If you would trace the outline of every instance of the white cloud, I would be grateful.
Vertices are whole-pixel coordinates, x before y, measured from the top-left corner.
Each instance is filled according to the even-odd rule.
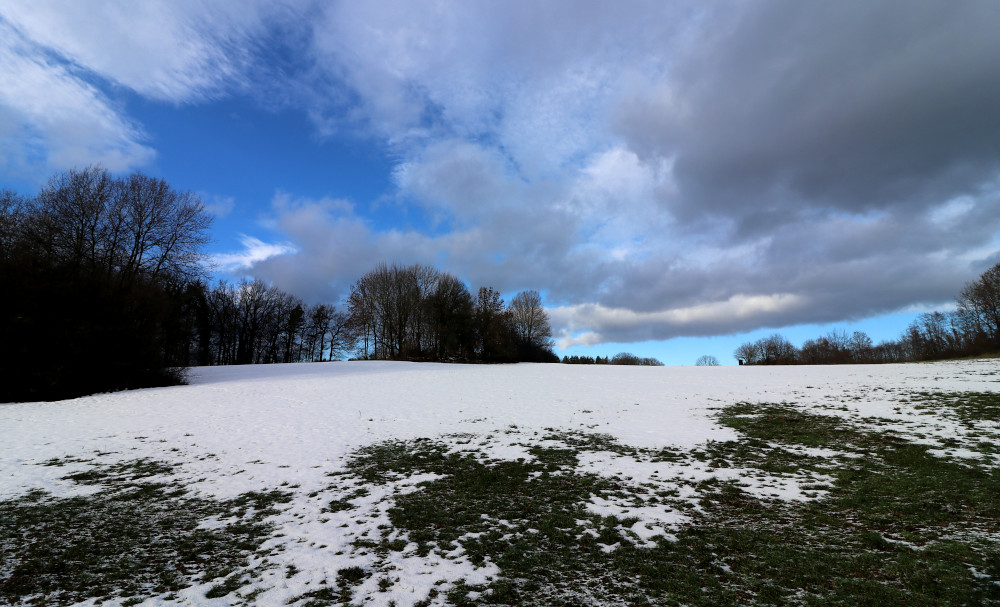
[[[149,162],[155,156],[155,151],[144,143],[145,137],[140,127],[121,115],[106,96],[63,65],[54,63],[29,42],[23,39],[0,20],[0,71],[5,75],[0,80],[0,107],[4,108],[6,134],[2,160],[6,170],[39,172],[39,163],[47,170],[98,163],[115,172]]]
[[[212,95],[243,76],[243,72],[250,59],[249,37],[261,27],[265,4],[254,2],[225,3],[219,2],[206,3],[177,0],[166,2],[111,2],[100,0],[81,0],[70,2],[51,0],[5,0],[0,15],[26,38],[77,66],[150,98],[177,103],[188,102]]]
[[[624,308],[612,308],[597,304],[586,304],[549,308],[549,313],[555,330],[560,334],[559,347],[564,348],[579,345],[591,346],[599,343],[641,341],[682,336],[713,334],[723,328],[735,330],[748,320],[756,322],[779,321],[782,317],[798,313],[809,303],[807,297],[791,293],[778,293],[769,295],[734,295],[725,300],[648,312],[639,312]]]
[[[0,4],[0,117],[0,162],[6,172],[23,176],[33,173],[39,181],[50,171],[97,163],[117,172],[149,164],[155,155],[141,128],[108,94],[121,87],[153,100],[175,103],[199,102],[237,90],[247,90],[256,46],[253,38],[293,12],[288,3],[256,2],[223,3],[182,0],[138,2],[91,0],[64,2],[53,0],[6,0]]]
[[[213,267],[225,272],[234,273],[250,269],[260,263],[275,257],[295,254],[298,248],[289,242],[275,243],[268,243],[251,236],[241,234],[239,238],[243,250],[231,253],[216,254],[210,258],[210,262]]]
[[[433,263],[436,250],[431,239],[416,232],[390,229],[375,232],[366,220],[355,215],[349,201],[329,198],[319,199],[297,198],[281,191],[273,197],[270,211],[262,221],[268,228],[283,235],[295,248],[253,263],[253,274],[309,301],[335,302],[345,295],[348,287],[366,271],[379,262],[400,263]]]
[[[202,200],[205,206],[205,210],[214,216],[218,219],[224,218],[231,214],[235,207],[235,198],[230,196],[222,196],[200,193],[199,196]]]

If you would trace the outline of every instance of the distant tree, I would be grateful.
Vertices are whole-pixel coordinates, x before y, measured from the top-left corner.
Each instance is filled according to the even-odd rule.
[[[306,314],[301,301],[296,298],[291,298],[288,302],[291,306],[282,310],[279,319],[281,324],[282,354],[281,362],[288,363],[300,360],[303,337],[302,332],[306,325]]]
[[[574,355],[572,356],[563,356],[562,362],[566,364],[595,364],[595,359],[591,357],[585,356]]]
[[[103,272],[123,285],[141,278],[154,280],[164,277],[177,281],[192,280],[202,274],[201,250],[210,240],[208,232],[212,219],[197,196],[190,192],[176,191],[163,180],[136,173],[117,179],[100,166],[57,174],[39,194],[35,202],[32,233],[47,257],[67,266]]]
[[[334,311],[332,307],[325,304],[320,304],[315,306],[310,307],[307,312],[308,324],[308,340],[309,346],[307,349],[309,353],[309,359],[313,361],[322,361],[325,355],[327,342],[326,341],[327,336],[330,332],[330,324],[333,317]]]
[[[614,355],[611,359],[610,364],[615,365],[633,365],[637,366],[641,364],[641,358],[629,352],[621,352]]]
[[[924,360],[930,360],[954,357],[965,353],[967,341],[962,333],[963,318],[960,313],[953,314],[938,312],[920,314],[908,327],[905,334],[905,340],[908,344],[912,358]]]
[[[347,312],[335,309],[331,315],[329,327],[329,353],[328,360],[339,360],[348,356],[350,352],[354,351],[357,346],[358,338],[357,334],[354,330],[355,326]]]
[[[438,277],[434,291],[428,298],[427,307],[433,357],[439,360],[472,358],[475,339],[473,325],[473,301],[468,289],[462,281],[451,274],[443,273]]]
[[[22,230],[27,218],[25,214],[26,201],[24,197],[12,190],[2,189],[0,193],[0,259],[8,259],[12,257],[17,246],[24,246]]]
[[[800,355],[799,359],[800,363],[809,365],[828,364],[831,362],[828,355],[830,349],[829,344],[825,338],[821,337],[819,338],[806,340],[800,348]]]
[[[760,339],[755,342],[748,342],[741,345],[734,351],[734,357],[750,365],[766,364],[770,365],[777,364],[793,364],[798,361],[799,351],[788,340],[779,334],[774,334],[768,337]]]
[[[894,363],[906,361],[905,349],[900,341],[896,340],[884,340],[872,348],[872,358],[870,362],[877,363]]]
[[[851,337],[843,329],[833,329],[826,334],[825,338],[828,349],[826,355],[828,364],[844,364],[852,362],[851,343]]]
[[[798,350],[785,337],[779,334],[774,334],[760,341],[760,348],[763,353],[763,357],[762,364],[794,364],[797,360]]]
[[[709,355],[703,355],[696,360],[696,366],[719,366],[720,364],[719,360],[715,356]]]
[[[506,312],[503,300],[500,296],[499,292],[491,287],[480,287],[475,300],[473,312],[474,340],[474,347],[477,358],[485,362],[501,362],[516,360],[514,333],[510,321],[510,315]]]
[[[745,364],[752,365],[757,364],[762,360],[763,356],[759,342],[745,342],[736,348],[733,355],[737,360],[741,360]]]
[[[866,363],[871,362],[873,354],[873,341],[865,332],[859,331],[854,331],[850,338],[849,345],[850,355],[853,362],[858,363]]]
[[[640,357],[628,352],[621,352],[612,357],[609,364],[616,365],[654,366],[664,366],[662,362],[655,358],[651,357]]]
[[[969,343],[981,351],[1000,352],[1000,262],[985,271],[978,279],[965,285],[957,298],[958,308],[957,322],[961,325]]]
[[[383,263],[363,276],[352,286],[348,301],[351,322],[360,337],[366,358],[395,359],[420,356],[424,334],[426,297],[438,273],[432,268],[416,265],[405,267],[394,265],[390,266]]]
[[[621,365],[633,365],[643,367],[662,367],[664,364],[657,359],[650,356],[644,357],[637,356],[629,352],[620,352],[612,356],[610,362],[604,364]]]
[[[541,297],[538,291],[530,290],[518,293],[512,300],[509,308],[511,312],[514,328],[519,340],[523,343],[536,347],[550,347],[551,330],[547,313],[542,305]]]

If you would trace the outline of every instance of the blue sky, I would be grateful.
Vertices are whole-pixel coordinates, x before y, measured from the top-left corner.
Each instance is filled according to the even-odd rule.
[[[211,252],[218,277],[257,276],[312,302],[342,300],[352,282],[380,261],[430,264],[463,278],[472,290],[489,284],[509,296],[525,288],[543,292],[561,353],[600,355],[626,350],[673,364],[690,364],[703,353],[732,365],[732,350],[741,342],[780,331],[796,344],[835,329],[866,331],[876,340],[896,338],[921,311],[947,309],[962,286],[1000,259],[1000,4],[992,2],[812,3],[789,1],[314,2],[309,0],[218,2],[141,2],[4,0],[0,19],[0,184],[30,194],[57,171],[99,163],[115,172],[144,171],[199,194],[216,218]]]

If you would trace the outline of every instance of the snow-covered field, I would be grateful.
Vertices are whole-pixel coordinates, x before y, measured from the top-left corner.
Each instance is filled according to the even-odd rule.
[[[949,439],[969,430],[957,419],[900,405],[901,396],[918,392],[1000,392],[1000,360],[987,359],[927,364],[805,367],[637,367],[518,364],[502,366],[420,364],[395,362],[349,362],[192,369],[188,386],[97,395],[63,402],[0,404],[0,501],[41,489],[55,496],[83,495],[96,489],[61,479],[95,465],[141,458],[179,464],[170,480],[212,498],[231,498],[246,492],[281,488],[295,495],[272,520],[278,525],[268,569],[254,583],[256,604],[284,604],[346,566],[369,566],[370,556],[352,549],[350,542],[386,524],[393,493],[412,491],[421,477],[390,483],[353,498],[357,508],[340,512],[323,511],[329,499],[330,473],[344,469],[345,459],[362,447],[391,439],[433,438],[460,449],[471,444],[495,459],[530,458],[529,446],[544,444],[553,431],[607,434],[623,444],[642,448],[690,450],[706,443],[738,438],[734,431],[716,422],[718,408],[740,402],[783,403],[859,420],[880,418],[886,428],[955,457],[981,457],[976,452],[951,449]],[[753,494],[790,500],[812,499],[824,479],[816,475],[771,477],[734,468],[713,469],[698,461],[653,463],[610,452],[580,453],[580,469],[641,485],[652,480],[736,479]],[[356,589],[355,597],[374,605],[408,605],[424,598],[434,582],[481,581],[496,573],[492,566],[474,567],[460,554],[419,556],[406,549],[379,566],[392,569],[393,586],[377,590],[374,576]],[[632,530],[639,541],[653,541],[687,519],[685,513],[594,498],[589,508],[594,512],[639,518]],[[204,585],[185,589],[175,600],[184,605],[226,605],[240,602],[236,594],[208,600]],[[41,464],[66,457],[76,462],[58,466]]]

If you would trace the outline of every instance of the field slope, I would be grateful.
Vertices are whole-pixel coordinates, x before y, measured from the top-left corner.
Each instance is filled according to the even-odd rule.
[[[190,385],[101,395],[60,402],[0,404],[0,604],[23,605],[699,605],[1000,605],[1000,360],[987,359],[929,364],[816,367],[630,367],[551,365],[472,366],[371,362],[194,368]]]

